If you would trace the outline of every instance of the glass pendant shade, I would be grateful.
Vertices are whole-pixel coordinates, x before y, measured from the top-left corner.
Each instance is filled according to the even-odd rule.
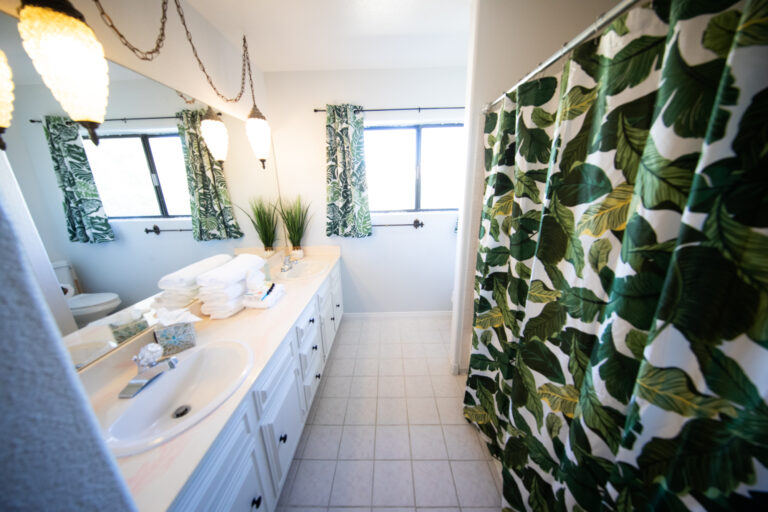
[[[214,159],[221,162],[226,159],[228,148],[228,134],[227,129],[223,122],[218,118],[211,107],[208,108],[201,122],[200,130],[205,143]]]
[[[5,129],[9,127],[11,123],[13,107],[14,96],[13,92],[14,86],[12,79],[12,72],[7,60],[6,56],[2,50],[0,50],[0,150],[5,150],[6,146],[2,138]]]
[[[23,46],[45,84],[70,118],[86,127],[94,139],[95,129],[105,119],[109,81],[107,64],[102,46],[80,13],[67,0],[22,0],[18,26]]]
[[[246,121],[246,133],[250,144],[254,153],[261,163],[263,168],[265,168],[265,162],[269,155],[270,145],[270,128],[264,116],[256,106],[254,105]]]

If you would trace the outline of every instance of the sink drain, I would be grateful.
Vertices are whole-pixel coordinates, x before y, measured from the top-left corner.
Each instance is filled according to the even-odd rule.
[[[192,408],[188,405],[183,405],[176,408],[172,414],[172,418],[176,419],[180,418],[186,415],[191,409]]]

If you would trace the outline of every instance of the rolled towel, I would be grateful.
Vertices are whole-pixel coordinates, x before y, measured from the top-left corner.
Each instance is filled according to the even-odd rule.
[[[246,289],[245,280],[236,283],[225,288],[202,287],[198,295],[200,300],[206,303],[219,301],[220,302],[225,302],[243,295]]]
[[[160,278],[157,286],[162,289],[166,289],[187,288],[196,286],[196,281],[198,276],[214,269],[232,260],[232,256],[225,254],[220,254],[201,260]]]
[[[265,274],[259,270],[249,272],[246,282],[248,291],[257,291],[262,288],[265,282]]]
[[[200,286],[207,287],[219,287],[224,288],[245,279],[249,270],[259,270],[264,264],[264,260],[257,255],[249,254],[240,254],[230,261],[215,269],[198,276],[196,281]]]

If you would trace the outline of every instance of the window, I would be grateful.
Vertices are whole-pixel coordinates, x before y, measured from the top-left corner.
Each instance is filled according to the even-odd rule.
[[[458,209],[461,189],[461,172],[465,165],[465,144],[464,127],[460,124],[439,124],[441,125],[377,126],[365,128],[365,155],[370,211],[396,211],[449,210]]]
[[[132,134],[128,135],[101,136],[99,145],[95,146],[89,139],[83,139],[84,146],[105,211],[110,218],[147,217],[166,217],[187,216],[191,214],[185,166],[180,137],[176,134]]]

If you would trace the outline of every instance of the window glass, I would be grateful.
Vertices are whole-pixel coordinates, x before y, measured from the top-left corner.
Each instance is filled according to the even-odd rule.
[[[191,211],[186,172],[180,138],[176,135],[166,137],[150,137],[149,142],[160,184],[168,213],[170,216],[190,215]]]
[[[140,137],[118,137],[114,138],[101,138],[98,147],[89,140],[83,140],[84,146],[103,205],[109,217],[147,216],[160,215],[161,213]]]
[[[461,172],[465,165],[465,138],[463,125],[450,127],[424,127],[421,131],[421,209],[445,209],[458,208],[460,203],[460,195],[462,188]]]
[[[412,129],[366,129],[364,134],[366,170],[370,210],[377,211],[415,209],[416,145],[416,132]]]

